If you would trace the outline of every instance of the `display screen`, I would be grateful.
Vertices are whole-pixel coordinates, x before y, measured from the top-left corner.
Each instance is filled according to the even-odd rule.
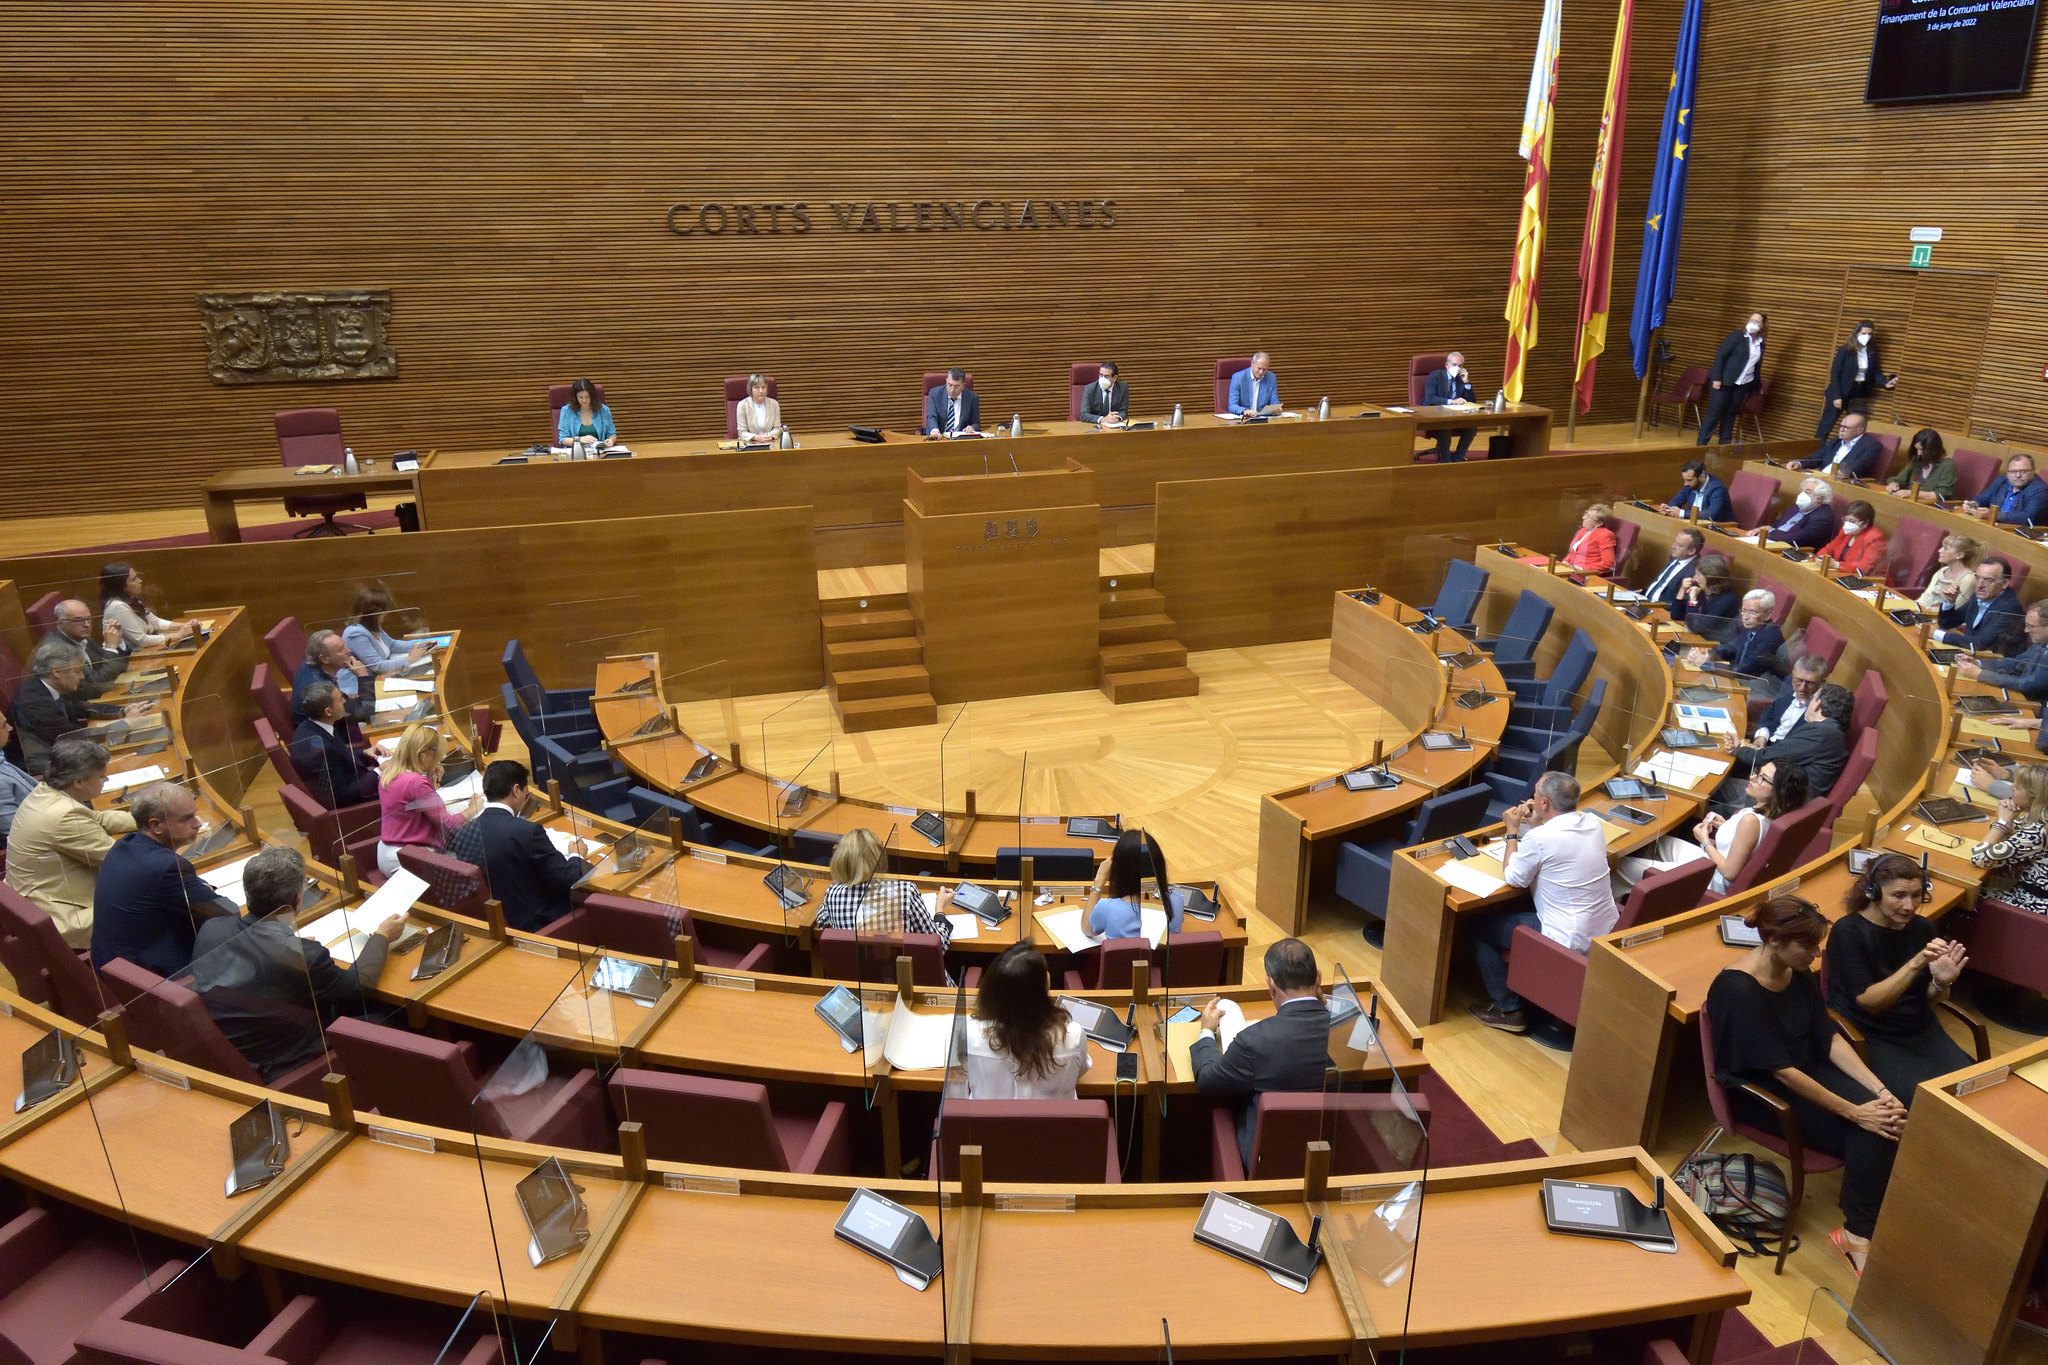
[[[1880,0],[1866,89],[1866,102],[1884,102],[1947,99],[2018,93],[2025,88],[2040,0]]]
[[[1545,1186],[1550,1202],[1552,1218],[1558,1222],[1600,1228],[1616,1228],[1620,1226],[1619,1208],[1613,1191],[1596,1187],[1578,1187],[1554,1183]]]

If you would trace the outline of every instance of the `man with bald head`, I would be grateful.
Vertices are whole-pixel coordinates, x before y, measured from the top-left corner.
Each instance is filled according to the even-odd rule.
[[[1248,369],[1237,371],[1230,379],[1227,394],[1227,412],[1234,416],[1255,415],[1269,410],[1278,412],[1277,376],[1270,371],[1268,353],[1259,350],[1252,355]]]
[[[202,832],[193,793],[173,782],[158,782],[145,787],[129,802],[136,829],[117,840],[100,867],[94,893],[91,957],[96,969],[119,957],[168,979],[190,965],[198,925],[203,919],[238,913],[238,907],[209,886],[177,851]]]
[[[119,624],[111,621],[104,622],[98,639],[94,636],[92,611],[87,603],[78,599],[67,599],[57,604],[54,613],[54,628],[43,638],[62,640],[76,650],[86,668],[78,693],[86,701],[93,700],[110,687],[127,666],[129,652]]]

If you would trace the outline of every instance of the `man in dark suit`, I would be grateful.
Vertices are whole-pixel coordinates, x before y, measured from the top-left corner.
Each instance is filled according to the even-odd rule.
[[[323,1055],[322,1023],[342,1013],[361,1013],[367,1006],[365,982],[374,982],[382,971],[390,943],[403,931],[404,914],[392,915],[367,934],[351,966],[339,967],[322,944],[296,935],[293,918],[306,882],[305,861],[295,850],[274,846],[257,853],[244,867],[241,881],[247,911],[239,916],[219,915],[200,924],[191,962],[192,987],[229,1041],[268,1082]]]
[[[1784,643],[1782,631],[1773,619],[1777,606],[1774,594],[1764,589],[1755,589],[1743,595],[1734,632],[1711,652],[1710,658],[1747,678],[1751,695],[1764,695],[1774,691],[1779,681],[1775,673],[1776,654]],[[1705,662],[1705,650],[1696,651],[1697,662]]]
[[[136,702],[127,707],[88,701],[80,693],[87,669],[72,642],[54,634],[40,642],[30,657],[30,676],[21,681],[12,707],[17,764],[37,777],[47,771],[50,746],[63,736],[85,728],[94,720],[139,718],[154,709],[149,702]]]
[[[1864,319],[1857,324],[1851,342],[1839,348],[1833,359],[1816,438],[1825,440],[1838,419],[1851,412],[1867,413],[1871,394],[1878,389],[1890,390],[1897,386],[1897,376],[1883,373],[1874,337],[1874,323]]]
[[[346,719],[344,702],[337,686],[322,679],[307,686],[302,700],[307,714],[290,740],[289,755],[294,768],[304,777],[318,800],[331,811],[377,799],[377,762],[368,752],[359,728]]]
[[[1659,507],[1664,514],[1683,517],[1690,515],[1692,507],[1698,506],[1698,520],[1705,522],[1729,522],[1735,520],[1732,504],[1726,485],[1710,473],[1703,460],[1691,460],[1680,467],[1681,488],[1671,501]]]
[[[923,435],[949,437],[979,435],[979,396],[966,384],[967,376],[963,369],[956,367],[949,370],[944,385],[935,387],[927,393]]]
[[[305,696],[310,686],[323,681],[334,685],[342,696],[346,721],[359,725],[368,723],[375,714],[375,692],[369,668],[356,659],[339,634],[330,630],[317,630],[307,637],[307,661],[300,666],[293,679],[292,710],[295,727],[306,719]]]
[[[1966,647],[1979,654],[2012,654],[2023,631],[2025,608],[2009,584],[2008,568],[2004,560],[1990,556],[1975,569],[1976,587],[1971,597],[1941,610],[1937,617],[1937,637],[1941,643]]]
[[[1995,524],[2023,525],[2048,524],[2048,487],[2037,478],[2033,457],[2018,453],[2009,459],[2004,473],[1980,494],[1964,503],[1965,510],[1973,514],[1990,510]]]
[[[1763,713],[1751,736],[1752,747],[1762,748],[1785,739],[1803,722],[1812,699],[1826,679],[1828,668],[1826,660],[1817,654],[1806,654],[1794,661],[1788,684],[1784,686]]]
[[[1270,1091],[1320,1091],[1331,1062],[1328,1053],[1330,1016],[1319,990],[1319,974],[1312,951],[1297,938],[1279,939],[1265,951],[1264,964],[1275,1014],[1237,1029],[1225,1048],[1212,1035],[1224,1032],[1224,1012],[1220,1001],[1212,1000],[1200,1015],[1203,1034],[1196,1039],[1189,1054],[1200,1094],[1240,1099],[1237,1128],[1239,1151],[1249,1171],[1258,1094]]]
[[[1833,510],[1831,489],[1824,479],[1813,477],[1802,482],[1792,507],[1771,529],[1769,539],[1809,549],[1817,549],[1827,544],[1835,535],[1838,521]]]
[[[1826,442],[1819,451],[1804,461],[1794,462],[1791,467],[1822,472],[1834,476],[1867,480],[1872,478],[1883,450],[1876,438],[1866,433],[1866,419],[1862,413],[1851,413],[1842,418],[1835,438]]]
[[[1099,424],[1112,415],[1117,425],[1128,420],[1128,386],[1120,379],[1118,368],[1114,362],[1102,362],[1097,383],[1089,385],[1084,391],[1081,406],[1081,419]]]
[[[1462,353],[1452,352],[1447,355],[1444,367],[1432,372],[1426,377],[1422,401],[1424,406],[1441,406],[1457,401],[1472,402],[1474,392]],[[1455,429],[1441,429],[1434,432],[1437,463],[1463,462],[1476,430],[1473,426]],[[1456,451],[1452,452],[1451,443],[1454,433],[1457,439]]]
[[[589,865],[581,858],[571,858],[558,851],[544,827],[517,814],[525,806],[530,775],[525,766],[515,761],[500,759],[489,764],[483,774],[483,795],[488,803],[480,813],[450,834],[450,854],[483,870],[493,897],[501,903],[508,926],[534,932],[571,911],[570,889],[587,873]]]
[[[1728,777],[1717,786],[1709,809],[1727,815],[1749,804],[1742,778],[1767,764],[1802,766],[1807,774],[1809,799],[1817,800],[1828,796],[1845,767],[1848,754],[1846,731],[1854,706],[1854,696],[1847,688],[1824,682],[1816,691],[1801,723],[1784,739],[1763,747],[1739,746],[1733,736],[1723,736],[1721,748],[1735,760]]]
[[[84,700],[92,701],[111,686],[128,665],[128,650],[118,623],[105,622],[101,638],[93,637],[91,608],[80,599],[68,599],[57,604],[54,613],[54,630],[44,638],[60,638],[70,643],[86,666],[86,673],[79,690]]]
[[[1683,582],[1696,566],[1704,541],[1703,533],[1688,527],[1678,532],[1673,541],[1670,559],[1644,589],[1644,595],[1648,600],[1667,607],[1676,607]]]
[[[144,788],[129,804],[137,828],[118,839],[102,863],[95,886],[91,944],[92,964],[97,968],[116,958],[126,959],[161,976],[171,977],[189,965],[200,920],[220,915],[233,916],[238,908],[214,890],[176,850],[198,837],[201,827],[193,794],[175,783],[158,782]]]
[[[2025,619],[2026,648],[2017,654],[2002,660],[1988,662],[1974,657],[1959,657],[1955,662],[1957,674],[1963,678],[2018,692],[2035,703],[2048,702],[2048,598],[2029,606]]]

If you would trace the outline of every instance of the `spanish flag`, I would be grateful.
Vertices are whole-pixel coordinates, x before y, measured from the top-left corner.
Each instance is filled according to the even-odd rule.
[[[1616,201],[1619,187],[1628,89],[1633,0],[1620,0],[1619,10],[1579,268],[1582,284],[1575,389],[1578,414],[1585,415],[1591,411],[1597,358],[1605,350],[1609,311]]]
[[[1505,314],[1509,327],[1503,386],[1508,401],[1521,401],[1526,355],[1536,345],[1538,333],[1538,299],[1552,137],[1562,0],[1546,0],[1517,153],[1529,162]]]

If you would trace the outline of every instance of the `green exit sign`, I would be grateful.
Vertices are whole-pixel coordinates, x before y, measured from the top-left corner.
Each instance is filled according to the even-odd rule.
[[[1913,268],[1927,268],[1931,266],[1932,245],[1927,243],[1919,243],[1911,246],[1910,251],[1909,265]]]

